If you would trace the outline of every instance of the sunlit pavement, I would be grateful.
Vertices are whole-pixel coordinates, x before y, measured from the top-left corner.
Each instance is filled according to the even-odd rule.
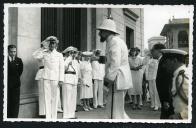
[[[132,104],[126,103],[125,105],[125,109],[130,118],[135,119],[159,119],[160,115],[160,110],[158,111],[154,111],[154,110],[150,108],[150,103],[144,103],[143,108],[142,106],[142,110],[132,110],[131,105]],[[87,112],[82,110],[82,107],[78,106],[77,109],[76,115],[78,119],[107,119],[107,117],[106,113],[105,108],[98,108],[91,111],[89,111]],[[58,118],[61,119],[62,117],[62,113],[58,113]]]

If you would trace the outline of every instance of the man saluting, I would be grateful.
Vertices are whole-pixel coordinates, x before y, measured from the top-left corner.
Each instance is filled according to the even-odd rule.
[[[44,68],[43,72],[44,86],[45,104],[46,116],[47,119],[56,119],[57,117],[58,96],[58,85],[62,86],[64,79],[64,64],[63,55],[60,53],[56,51],[57,46],[58,42],[57,38],[53,36],[51,36],[45,39],[47,40],[45,41],[49,42],[49,49],[43,49],[43,51],[37,52],[37,59],[43,59],[44,61]]]

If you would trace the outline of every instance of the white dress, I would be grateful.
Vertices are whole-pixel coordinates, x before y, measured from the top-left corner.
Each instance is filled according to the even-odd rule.
[[[133,88],[128,90],[128,94],[131,95],[142,95],[142,86],[143,74],[143,70],[141,69],[137,71],[133,70],[131,70],[132,77],[133,87]],[[131,68],[132,66],[135,67],[142,65],[142,59],[138,57],[135,58],[137,59],[132,59],[132,57],[129,57],[129,63]]]
[[[80,89],[80,99],[93,98],[93,94],[92,81],[92,70],[91,63],[87,61],[82,61],[80,65],[81,74],[81,78],[83,82],[83,83]]]

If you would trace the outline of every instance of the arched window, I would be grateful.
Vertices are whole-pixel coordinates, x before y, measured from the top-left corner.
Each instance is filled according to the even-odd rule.
[[[189,44],[188,41],[189,43],[188,39],[188,35],[186,31],[180,31],[178,34],[178,46],[179,48],[184,47],[188,47]]]

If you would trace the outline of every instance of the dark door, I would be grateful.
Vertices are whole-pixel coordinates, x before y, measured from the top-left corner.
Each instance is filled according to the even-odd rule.
[[[134,30],[128,27],[126,27],[126,42],[128,49],[135,47],[134,46]]]
[[[79,8],[42,8],[41,11],[41,40],[43,40],[47,37],[52,35],[56,36],[59,40],[59,45],[58,50],[61,51],[68,47],[69,46],[73,46],[78,48],[79,49],[80,49],[81,31],[81,9]]]

